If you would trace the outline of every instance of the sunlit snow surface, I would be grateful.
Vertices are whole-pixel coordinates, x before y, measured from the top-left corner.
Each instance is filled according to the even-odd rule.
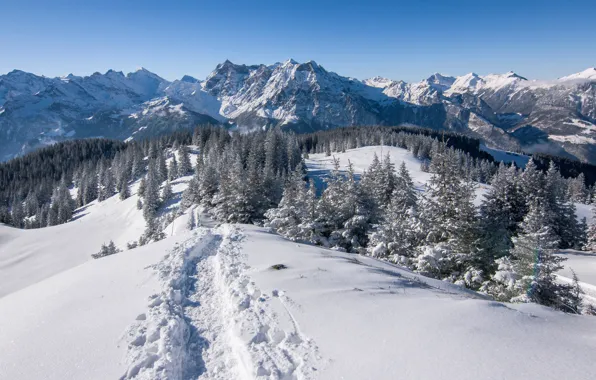
[[[104,240],[113,239],[119,246],[137,237],[145,223],[133,197],[121,202],[116,196],[99,204],[92,204],[83,211],[86,215],[65,225],[27,232],[0,226],[0,275],[3,292],[0,303],[0,379],[270,379],[592,379],[596,334],[594,318],[568,315],[535,305],[506,305],[484,299],[481,295],[366,257],[290,242],[260,227],[224,225],[217,227],[202,215],[203,227],[186,231],[187,212],[166,228],[168,239],[97,260],[88,258]],[[368,167],[374,151],[381,157],[388,152],[397,166],[403,159],[421,191],[430,174],[419,171],[419,163],[406,151],[396,148],[367,147],[337,154],[344,166],[350,158],[359,174]],[[307,163],[312,171],[328,169],[331,161],[323,155],[312,155]],[[595,280],[590,256],[582,256],[582,272],[587,282]],[[178,195],[186,187],[187,177],[172,187]],[[286,269],[271,269],[281,263]]]

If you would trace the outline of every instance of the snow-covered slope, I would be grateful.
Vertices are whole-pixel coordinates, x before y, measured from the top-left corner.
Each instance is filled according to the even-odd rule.
[[[78,220],[59,226],[74,241],[70,247],[55,227],[32,231],[17,231],[3,226],[0,230],[0,245],[3,263],[21,250],[16,238],[27,244],[44,239],[44,245],[30,245],[29,256],[19,256],[23,263],[0,267],[1,278],[17,279],[19,273],[28,278],[0,296],[0,326],[9,327],[0,329],[0,379],[31,379],[261,379],[454,379],[591,379],[596,337],[593,318],[566,314],[536,305],[511,305],[490,301],[481,295],[441,281],[426,278],[399,267],[367,257],[290,242],[261,227],[245,225],[214,225],[203,215],[203,226],[191,231],[185,230],[189,210],[166,228],[168,239],[97,260],[89,260],[89,254],[98,250],[93,235],[100,234],[121,244],[135,238],[143,219],[140,211],[129,208],[128,202],[136,202],[135,196],[121,202],[116,196],[101,203],[89,206]],[[375,152],[381,157],[388,153],[397,165],[404,160],[419,188],[429,178],[409,152],[394,147],[366,147],[337,154],[344,166],[349,158],[358,173],[367,168]],[[329,158],[312,154],[308,164],[311,173],[329,170]],[[55,259],[66,264],[49,275],[34,274]],[[185,177],[174,184],[175,201],[167,206],[173,210],[189,178]],[[44,265],[27,267],[37,260]],[[20,232],[39,233],[25,237]]]
[[[100,203],[94,202],[77,212],[73,221],[66,224],[39,229],[21,230],[5,226],[0,226],[0,269],[3,278],[0,284],[0,297],[31,285],[55,274],[90,260],[90,255],[97,252],[102,244],[113,240],[118,247],[124,248],[129,241],[137,240],[145,228],[142,212],[136,208],[137,196],[133,196],[122,202],[116,196]]]
[[[100,380],[119,378],[127,369],[123,359],[126,351],[125,330],[138,316],[144,312],[147,298],[159,290],[159,284],[156,274],[149,268],[161,259],[176,241],[177,236],[159,242],[98,260],[88,261],[0,298],[0,349],[2,356],[0,363],[0,380],[46,379],[59,380],[91,379]],[[86,238],[76,239],[76,235],[70,237],[78,242],[82,262],[88,257],[88,251],[97,251],[94,245],[86,243]],[[61,245],[51,244],[45,249],[48,256],[61,256]],[[29,276],[25,271],[22,276]]]
[[[592,67],[585,70],[581,72],[573,74],[559,78],[559,81],[562,82],[572,80],[596,80],[596,68]]]

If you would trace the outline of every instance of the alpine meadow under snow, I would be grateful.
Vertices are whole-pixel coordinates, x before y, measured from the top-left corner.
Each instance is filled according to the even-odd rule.
[[[99,139],[60,143],[1,165],[0,250],[0,379],[397,379],[592,379],[596,336],[596,224],[592,217],[593,186],[583,175],[540,158],[492,150],[507,163],[495,163],[478,139],[411,128],[350,128],[298,135],[275,129],[244,134],[217,127],[201,127],[147,140],[118,143]],[[378,78],[367,85],[378,87],[389,85]],[[445,85],[446,78],[436,77],[436,86]]]

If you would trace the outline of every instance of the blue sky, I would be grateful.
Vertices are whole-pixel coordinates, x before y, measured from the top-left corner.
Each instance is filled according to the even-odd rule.
[[[236,63],[274,63],[291,57],[299,61],[315,60],[329,70],[362,79],[376,75],[415,82],[435,72],[458,75],[473,71],[479,74],[513,71],[533,79],[552,79],[596,66],[596,1],[512,1],[508,0],[442,1],[318,1],[314,0],[286,1],[170,1],[56,0],[50,1],[0,0],[0,74],[16,68],[48,76],[69,74],[86,75],[111,68],[128,72],[141,65],[170,80],[187,74],[203,79],[218,63],[228,59]]]

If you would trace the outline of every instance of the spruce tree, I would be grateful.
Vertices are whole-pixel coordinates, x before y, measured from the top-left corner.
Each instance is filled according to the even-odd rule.
[[[172,192],[172,188],[170,183],[168,179],[165,184],[162,190],[161,197],[161,201],[162,203],[167,201],[171,198],[173,194]]]
[[[565,311],[569,307],[566,303],[572,289],[569,285],[560,284],[556,279],[555,273],[563,268],[562,263],[565,259],[554,254],[558,244],[557,237],[552,228],[548,223],[550,216],[549,206],[537,199],[531,202],[529,211],[522,224],[520,234],[514,241],[514,247],[511,251],[511,259],[505,257],[499,261],[500,264],[509,263],[508,267],[498,271],[493,278],[496,284],[493,291],[515,302],[533,302]]]
[[[299,169],[294,171],[288,179],[284,188],[283,195],[278,207],[268,210],[265,215],[266,219],[265,225],[272,228],[281,235],[293,241],[304,240],[308,239],[308,236],[303,236],[300,226],[307,218],[308,209],[306,207],[309,205],[304,202],[307,196],[307,189],[306,184],[303,179],[303,173]]]
[[[175,155],[174,155],[169,165],[168,172],[168,180],[172,181],[179,177],[179,170],[177,161]]]
[[[185,176],[190,174],[192,170],[192,167],[189,154],[188,147],[184,145],[182,145],[179,150],[179,156],[178,175],[180,177]]]
[[[187,223],[187,227],[189,230],[193,230],[196,226],[195,216],[195,212],[194,209],[190,209],[192,210],[189,210],[189,217]]]
[[[394,262],[406,265],[409,265],[410,261],[415,255],[415,248],[419,243],[420,225],[418,217],[418,204],[417,193],[412,180],[407,169],[402,162],[399,174],[396,179],[396,185],[389,205],[384,211],[381,222],[375,231],[371,234],[368,249],[369,254],[376,257],[387,258]]]
[[[432,176],[428,183],[420,214],[425,232],[425,246],[420,247],[420,253],[416,265],[418,270],[422,273],[436,277],[456,281],[471,279],[476,283],[480,280],[474,264],[477,260],[475,246],[478,234],[475,208],[473,204],[474,194],[474,184],[468,180],[462,180],[458,173],[459,168],[457,155],[442,143],[433,154],[431,165]]]

